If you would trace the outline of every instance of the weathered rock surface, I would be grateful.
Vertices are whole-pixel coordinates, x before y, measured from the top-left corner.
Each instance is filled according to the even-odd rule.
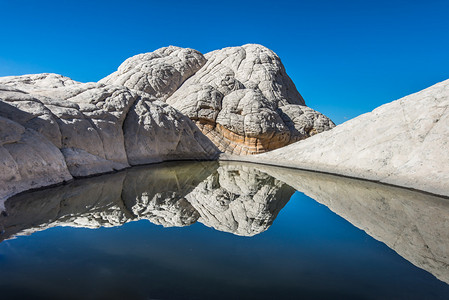
[[[0,85],[0,116],[19,124],[28,130],[40,135],[47,145],[36,145],[35,148],[48,149],[47,143],[53,144],[63,156],[65,161],[63,165],[73,176],[85,176],[119,170],[132,165],[179,159],[210,159],[216,157],[218,150],[198,129],[191,120],[163,102],[157,100],[149,94],[129,89],[123,86],[109,85],[94,83],[75,83],[64,77],[59,77],[52,74],[39,74],[40,76],[30,76],[9,77],[5,81],[13,86]],[[32,185],[4,179],[1,185],[8,186],[21,185],[15,189],[8,188],[9,192],[1,192],[0,199],[30,188],[39,187],[68,180],[68,176],[61,176],[58,181],[54,175],[51,179],[41,178],[44,171],[33,168],[28,171]],[[42,83],[54,81],[61,83],[45,88]],[[54,155],[54,149],[43,155],[49,158]],[[26,88],[27,91],[21,90],[14,87]]]
[[[374,238],[384,243],[403,257],[415,265],[431,273],[442,281],[449,283],[449,233],[447,229],[449,224],[449,200],[405,189],[337,176],[322,174],[291,169],[267,166],[251,166],[286,183],[322,204]]]
[[[159,99],[163,100],[170,96],[187,78],[191,76],[203,66],[206,60],[200,52],[192,49],[170,46],[161,48],[153,52],[136,55],[128,59],[120,65],[117,71],[99,81],[101,83],[119,85],[145,92]]]
[[[42,187],[55,184],[65,180],[70,180],[72,177],[67,169],[65,161],[63,156],[57,147],[56,147],[43,136],[31,129],[28,129],[15,122],[0,116],[0,166],[1,170],[0,175],[0,204],[7,198],[24,190]]]
[[[129,112],[123,126],[125,145],[129,163],[134,165],[158,162],[169,160],[192,159],[214,159],[218,156],[219,150],[210,140],[205,137],[193,123],[190,119],[183,115],[178,111],[165,103],[151,98],[142,98],[136,102]]]
[[[38,90],[42,89],[55,88],[80,84],[80,82],[75,81],[68,77],[62,75],[51,73],[43,73],[39,74],[31,74],[19,76],[12,76],[0,77],[0,84],[6,85],[25,91],[31,91]]]
[[[422,91],[384,105],[369,113],[360,116],[344,123],[331,130],[285,147],[271,152],[243,158],[248,161],[322,171],[378,181],[421,190],[437,194],[449,196],[449,79]],[[227,159],[244,159],[227,157]]]
[[[278,148],[334,127],[333,123],[325,116],[305,106],[305,102],[288,76],[278,56],[272,51],[260,45],[250,44],[239,47],[232,47],[207,53],[205,57],[207,61],[202,68],[191,77],[170,97],[165,101],[196,122],[197,126],[217,145],[220,150],[228,153],[240,155],[260,153]]]

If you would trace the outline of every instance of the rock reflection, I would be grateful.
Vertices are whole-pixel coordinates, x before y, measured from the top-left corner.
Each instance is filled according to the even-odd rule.
[[[294,189],[282,182],[249,166],[219,165],[215,162],[198,162],[194,163],[172,163],[155,166],[133,168],[119,173],[74,181],[66,185],[16,196],[6,201],[4,214],[0,216],[1,240],[20,235],[25,235],[56,226],[64,226],[93,228],[118,226],[131,221],[146,219],[153,223],[167,227],[178,226],[187,226],[199,221],[207,226],[238,235],[252,236],[266,230],[271,224],[293,193]]]
[[[384,243],[403,257],[415,265],[431,273],[444,282],[449,283],[449,199],[426,194],[410,190],[365,181],[318,173],[258,165],[256,168],[286,183],[325,206],[374,238]]]
[[[285,205],[293,194],[295,190],[283,182],[263,172],[256,169],[252,166],[246,165],[224,163],[220,163],[220,167],[205,180],[198,185],[186,198],[199,213],[201,217],[197,220],[205,225],[221,231],[229,232],[237,235],[246,236],[252,236],[260,233],[266,230],[272,223],[280,211]]]
[[[4,203],[5,211],[0,216],[1,240],[57,226],[85,227],[92,228],[118,226],[127,222],[144,219],[166,227],[185,226],[198,222],[218,230],[244,236],[252,236],[267,230],[296,189],[325,206],[374,238],[384,243],[413,264],[431,273],[442,281],[449,283],[449,203],[448,199],[399,188],[369,182],[310,172],[243,163],[208,162],[162,164],[157,166],[134,168],[119,173],[75,181],[66,185],[15,196]]]
[[[166,226],[183,226],[193,224],[200,216],[184,197],[203,180],[216,170],[218,164],[214,162],[199,162],[197,163],[172,163],[148,167],[133,168],[119,173],[78,180],[66,185],[15,196],[5,202],[5,211],[0,217],[0,225],[2,229],[1,240],[7,239],[13,236],[30,234],[37,231],[57,226],[66,226],[92,228],[118,226],[130,221],[142,219],[148,219],[154,223]]]

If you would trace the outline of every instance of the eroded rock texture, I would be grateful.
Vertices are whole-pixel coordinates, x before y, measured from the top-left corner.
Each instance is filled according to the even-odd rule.
[[[248,157],[249,161],[288,166],[334,173],[379,181],[426,191],[437,194],[449,196],[449,79],[419,92],[381,106],[372,111],[344,123],[331,130],[285,147],[253,157]]]
[[[68,77],[57,74],[51,73],[44,73],[40,74],[33,74],[18,76],[12,76],[0,77],[0,84],[6,85],[25,91],[30,91],[43,89],[63,87],[73,85],[80,84],[80,82],[75,81]]]
[[[46,186],[58,183],[64,180],[70,180],[72,177],[67,169],[65,160],[59,149],[50,142],[42,135],[15,122],[5,118],[0,117],[0,189],[0,209],[2,200],[24,190]]]
[[[165,103],[152,98],[142,98],[131,108],[123,125],[125,143],[129,164],[134,165],[158,162],[168,160],[191,159],[212,159],[216,158],[219,152],[218,148],[195,126],[191,120],[172,107]]]
[[[238,47],[231,47],[205,54],[207,61],[203,67],[190,78],[170,97],[166,101],[193,120],[206,136],[210,138],[218,147],[222,151],[233,154],[244,155],[264,152],[278,148],[334,127],[333,123],[325,116],[305,106],[305,102],[288,76],[278,56],[272,51],[260,45],[251,44]]]
[[[123,86],[88,83],[74,83],[65,77],[48,74],[49,80],[45,78],[44,73],[39,76],[21,76],[4,80],[14,86],[23,88],[28,91],[0,84],[0,117],[19,124],[28,131],[39,134],[40,139],[36,140],[35,148],[48,149],[47,144],[51,144],[60,151],[65,161],[61,167],[74,176],[85,176],[119,170],[132,165],[179,159],[210,159],[215,157],[219,150],[198,130],[191,120],[173,108],[146,93],[129,89]],[[25,177],[14,176],[15,180],[4,178],[4,184],[12,187],[0,195],[1,199],[26,189],[57,183],[71,178],[71,176],[61,176],[57,181],[57,173],[49,179],[43,177],[45,167],[37,164],[27,171],[33,184],[25,184]],[[23,160],[14,160],[19,168],[28,168]],[[52,149],[41,155],[47,158],[54,157],[54,149]],[[61,83],[45,88],[42,83],[54,81]],[[21,134],[19,127],[3,128],[8,125],[2,125],[2,131],[18,128],[17,134]],[[46,145],[39,145],[40,141]]]
[[[187,78],[191,76],[203,66],[206,60],[200,52],[192,49],[169,46],[157,50],[153,52],[136,55],[128,59],[119,66],[118,70],[100,81],[102,83],[126,86],[131,89],[140,90],[160,99],[165,99],[171,95]]]

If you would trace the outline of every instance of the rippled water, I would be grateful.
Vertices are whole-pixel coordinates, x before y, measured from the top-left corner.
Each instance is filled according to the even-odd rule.
[[[313,299],[449,299],[449,200],[402,189],[339,177],[289,169],[237,163],[211,162],[181,163],[177,162],[132,169],[119,173],[75,181],[67,185],[17,196],[4,203],[5,210],[0,217],[1,232],[0,255],[0,299]]]

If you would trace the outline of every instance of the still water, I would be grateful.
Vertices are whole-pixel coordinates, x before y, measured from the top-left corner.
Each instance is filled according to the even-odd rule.
[[[449,299],[449,200],[412,191],[334,176],[259,165],[219,162],[177,162],[137,168],[114,174],[79,180],[63,186],[20,195],[10,199],[4,204],[5,210],[0,217],[0,299]]]

